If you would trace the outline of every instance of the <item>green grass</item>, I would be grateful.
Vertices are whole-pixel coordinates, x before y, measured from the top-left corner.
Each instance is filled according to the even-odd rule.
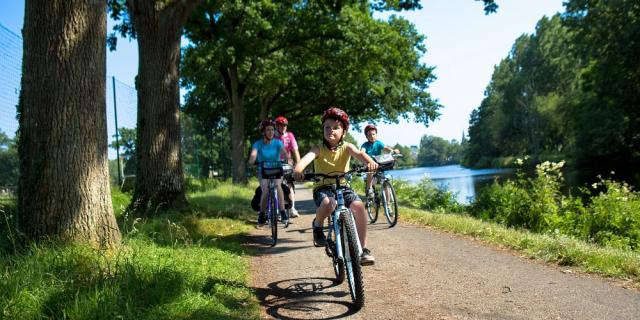
[[[461,214],[434,213],[427,211],[402,207],[399,211],[402,220],[411,223],[430,226],[459,234],[466,235],[497,245],[519,251],[530,257],[564,266],[575,268],[580,271],[594,273],[613,278],[629,281],[636,287],[640,287],[640,254],[632,251],[609,248],[587,243],[583,241],[564,236],[537,234],[524,230],[517,230],[493,223],[486,222]]]
[[[153,218],[132,218],[124,211],[130,195],[114,192],[113,201],[123,237],[122,247],[106,251],[79,245],[65,245],[39,244],[15,253],[3,251],[0,255],[0,318],[9,319],[259,319],[259,307],[254,292],[248,285],[249,270],[247,249],[242,244],[243,237],[253,227],[246,219],[254,216],[249,206],[252,189],[223,183],[214,190],[190,194],[191,208],[182,212],[169,212]]]

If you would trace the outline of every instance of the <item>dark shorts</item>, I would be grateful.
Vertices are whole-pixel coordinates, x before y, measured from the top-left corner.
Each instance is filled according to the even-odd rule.
[[[321,203],[324,198],[334,198],[335,196],[332,191],[330,187],[323,187],[314,189],[313,196],[314,201],[317,207],[319,207]],[[343,191],[344,198],[346,207],[349,208],[352,202],[357,201],[362,201],[356,193],[352,189],[349,188]]]

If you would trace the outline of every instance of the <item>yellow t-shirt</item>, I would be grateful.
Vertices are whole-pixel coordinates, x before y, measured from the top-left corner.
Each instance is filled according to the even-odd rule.
[[[345,142],[334,151],[327,148],[324,143],[320,145],[320,153],[314,160],[314,171],[317,173],[329,174],[330,175],[336,173],[343,173],[349,170],[351,156],[347,149],[347,145]],[[335,179],[322,179],[321,181],[314,184],[314,188],[330,185],[335,183]],[[344,180],[340,182],[344,184]]]

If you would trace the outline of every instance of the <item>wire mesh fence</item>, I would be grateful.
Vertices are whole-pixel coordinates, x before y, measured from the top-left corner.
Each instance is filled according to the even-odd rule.
[[[0,132],[10,139],[14,140],[18,129],[17,106],[19,101],[23,48],[22,39],[19,35],[0,24]],[[116,127],[133,129],[136,125],[137,115],[137,94],[135,88],[128,85],[109,75],[106,79],[106,108],[108,141],[110,145],[116,138]],[[15,179],[3,179],[9,181],[0,181],[0,190],[12,190],[15,186]],[[116,159],[118,153],[116,149],[109,147],[109,159]],[[117,176],[116,166],[110,165],[112,180]],[[0,145],[0,152],[6,152],[9,147]]]

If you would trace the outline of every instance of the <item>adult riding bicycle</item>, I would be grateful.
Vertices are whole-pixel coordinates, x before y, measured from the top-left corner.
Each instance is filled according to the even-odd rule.
[[[350,209],[345,206],[345,202],[343,194],[344,190],[348,188],[348,184],[351,180],[351,174],[366,172],[367,168],[357,168],[344,173],[340,172],[334,174],[306,173],[303,180],[313,181],[317,182],[321,179],[331,179],[336,181],[331,186],[331,190],[335,196],[337,204],[334,210],[328,218],[328,231],[325,249],[326,254],[332,259],[333,267],[336,277],[336,283],[341,284],[345,279],[345,273],[348,280],[348,285],[352,301],[357,309],[364,307],[365,297],[361,261],[362,247],[359,240],[353,213]]]
[[[283,163],[279,161],[265,161],[263,162],[256,162],[260,167],[262,178],[269,180],[268,189],[266,213],[267,215],[267,223],[271,230],[272,241],[271,246],[276,246],[278,229],[277,231],[279,206],[276,183],[276,179],[281,179],[283,176]],[[284,227],[287,228],[289,224],[289,220],[283,218]]]
[[[373,157],[379,166],[373,177],[374,181],[372,185],[373,193],[366,192],[365,199],[365,208],[369,218],[370,223],[375,223],[378,218],[381,203],[383,211],[390,228],[396,226],[398,219],[398,210],[396,194],[392,184],[392,178],[384,171],[392,170],[395,163],[395,159],[403,156],[400,154],[385,154]]]

